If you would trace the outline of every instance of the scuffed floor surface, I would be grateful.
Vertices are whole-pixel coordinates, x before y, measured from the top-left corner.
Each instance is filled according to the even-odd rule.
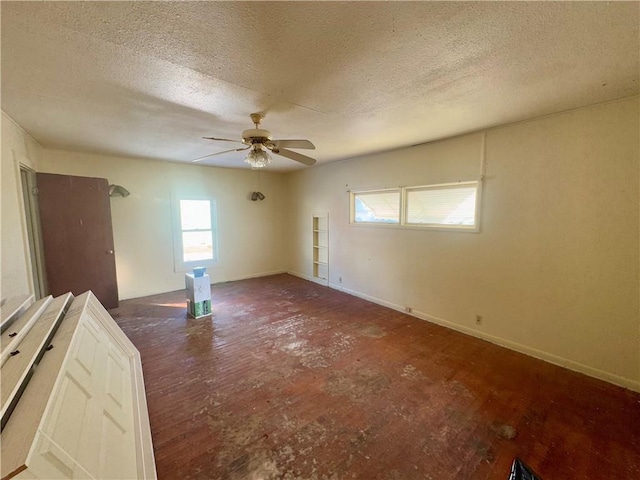
[[[141,352],[158,474],[160,479],[434,479],[506,479],[514,456],[519,456],[545,479],[589,479],[640,478],[640,395],[286,274],[212,286],[212,318],[187,319],[183,291],[125,301],[111,313]]]

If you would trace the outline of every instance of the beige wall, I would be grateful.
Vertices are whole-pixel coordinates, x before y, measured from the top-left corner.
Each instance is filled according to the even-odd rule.
[[[486,177],[484,182],[480,233],[425,231],[348,225],[348,189],[427,184],[469,179],[480,175],[484,132],[317,167],[288,175],[292,207],[289,234],[291,238],[290,271],[308,279],[312,274],[311,214],[317,212],[330,212],[329,283],[333,286],[398,309],[409,307],[418,316],[640,391],[639,242],[639,101],[634,98],[486,131]],[[483,326],[475,326],[475,314],[483,315]]]
[[[19,181],[19,163],[35,170],[38,166],[43,148],[2,111],[1,121],[1,165],[0,176],[1,192],[0,196],[1,210],[0,232],[1,236],[0,273],[0,298],[5,298],[33,291],[30,260],[27,248],[27,237],[21,187]]]
[[[309,279],[312,271],[311,214],[330,212],[330,285],[400,310],[411,306],[415,315],[640,391],[640,290],[639,99],[633,98],[437,142],[303,170],[288,175],[177,164],[44,149],[3,114],[2,121],[2,298],[32,290],[15,159],[44,172],[103,177],[132,191],[130,197],[111,199],[120,297],[127,298],[183,288],[183,273],[174,271],[170,203],[172,194],[183,192],[211,195],[218,200],[220,264],[209,270],[213,283],[287,270]],[[480,234],[348,226],[348,189],[436,183],[475,178],[480,175],[483,150],[487,152]],[[249,202],[248,193],[260,189],[268,198],[262,202]],[[483,315],[484,325],[475,326],[475,314]]]
[[[172,194],[209,195],[217,201],[219,264],[207,269],[213,283],[285,271],[286,267],[285,254],[286,197],[283,174],[218,168],[55,150],[46,150],[38,169],[43,172],[107,178],[109,182],[122,185],[132,193],[127,198],[113,197],[111,201],[119,295],[123,299],[176,290],[184,288],[184,272],[174,272],[171,202]],[[249,193],[259,189],[267,198],[262,201],[250,202]]]

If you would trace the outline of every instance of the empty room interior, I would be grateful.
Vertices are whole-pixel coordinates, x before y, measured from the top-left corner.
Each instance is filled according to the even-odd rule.
[[[640,2],[15,2],[1,2],[1,119],[2,479],[48,478],[273,479],[593,479],[640,478]]]

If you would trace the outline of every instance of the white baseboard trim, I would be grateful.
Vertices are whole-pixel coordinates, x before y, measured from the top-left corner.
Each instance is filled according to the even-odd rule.
[[[276,271],[264,272],[229,278],[221,280],[211,281],[211,285],[254,278],[289,273],[284,270],[278,270]],[[138,298],[181,290],[179,289],[167,291],[165,290],[160,292],[153,290],[144,290],[132,292],[129,292],[119,298],[119,301]]]
[[[289,273],[285,270],[278,270],[276,271],[264,272],[235,277],[225,279],[212,282],[212,285],[215,284],[230,282],[243,280],[262,277],[268,276]]]
[[[330,286],[329,281],[325,280],[319,278],[313,277],[297,272],[291,271],[287,271],[286,273],[303,279],[309,281],[316,283],[323,286]]]
[[[329,287],[415,317],[424,320],[467,334],[533,357],[610,383],[635,391],[640,393],[640,382],[592,367],[540,350],[500,337],[489,334],[422,312],[414,310],[410,313],[406,312],[404,306],[399,305],[356,291],[345,288],[341,285],[330,283]]]

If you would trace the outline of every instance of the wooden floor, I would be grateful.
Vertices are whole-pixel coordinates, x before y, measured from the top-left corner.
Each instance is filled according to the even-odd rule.
[[[214,316],[201,319],[186,318],[184,292],[176,292],[121,302],[111,313],[141,352],[159,479],[472,479],[507,479],[512,459],[518,455],[545,480],[640,478],[640,395],[286,274],[212,286]]]

